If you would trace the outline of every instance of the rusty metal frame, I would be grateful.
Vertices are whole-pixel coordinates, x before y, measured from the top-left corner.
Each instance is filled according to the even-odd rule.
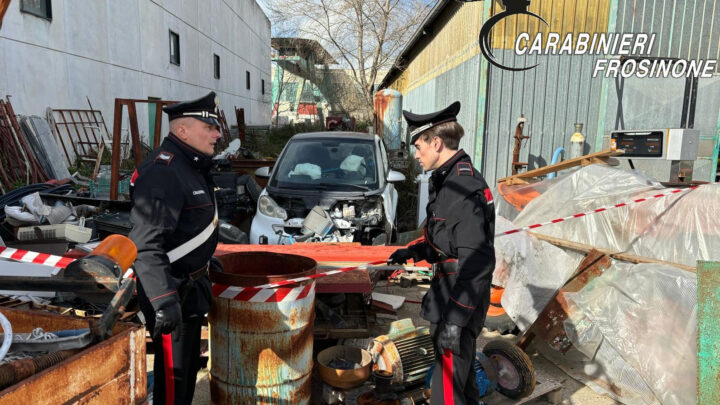
[[[162,107],[166,105],[177,103],[177,101],[163,100],[131,99],[127,99],[115,98],[114,111],[112,141],[111,185],[110,186],[110,199],[115,201],[118,197],[118,189],[120,169],[121,124],[123,113],[123,109],[127,106],[129,121],[129,128],[131,139],[131,144],[134,161],[136,166],[141,162],[142,157],[136,106],[137,103],[153,103],[156,105],[153,148],[159,147],[160,141],[160,135],[162,127]]]
[[[1,29],[2,25],[3,18],[9,6],[11,0],[0,0],[0,27]]]
[[[564,293],[579,291],[595,278],[599,277],[611,266],[612,260],[609,256],[597,250],[591,250],[564,286],[557,291],[535,321],[525,332],[516,344],[524,351],[535,337],[540,337],[554,349],[565,354],[572,346],[564,328],[564,322],[569,316],[568,306]]]
[[[109,135],[105,121],[101,111],[93,109],[88,98],[89,109],[49,109],[48,116],[51,120],[50,124],[55,130],[55,135],[59,140],[65,154],[67,162],[69,166],[73,165],[68,145],[66,145],[66,140],[69,142],[76,159],[81,162],[91,160],[97,165],[101,157],[100,151],[105,139],[109,139]],[[100,133],[100,139],[98,139],[98,130]],[[91,155],[95,153],[94,157]]]
[[[9,158],[3,160],[7,163],[6,171],[0,163],[0,175],[5,186],[9,189],[15,181],[26,181],[29,183],[40,183],[48,180],[48,176],[42,168],[37,159],[34,152],[27,142],[18,122],[8,94],[6,101],[0,100],[0,147],[2,147],[3,154]]]
[[[222,141],[220,145],[219,144],[220,148],[224,148],[228,146],[232,139],[227,121],[226,116],[223,110],[220,110],[218,120],[220,124],[220,130],[222,137]]]

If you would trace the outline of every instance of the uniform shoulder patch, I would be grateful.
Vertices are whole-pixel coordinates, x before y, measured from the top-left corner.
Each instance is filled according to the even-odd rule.
[[[487,202],[487,204],[492,204],[493,202],[493,196],[489,188],[487,188],[483,190],[485,198]]]
[[[171,162],[174,157],[174,154],[165,151],[161,151],[155,158],[153,162],[156,164],[163,164],[169,166]]]
[[[472,165],[468,162],[458,162],[456,166],[457,168],[457,175],[460,176],[474,176],[474,171]]]

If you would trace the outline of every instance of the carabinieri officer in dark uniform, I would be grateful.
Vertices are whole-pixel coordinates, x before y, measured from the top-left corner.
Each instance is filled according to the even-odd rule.
[[[220,136],[215,93],[211,92],[203,98],[164,107],[170,121],[170,133],[164,140],[138,167],[132,178],[132,204],[131,218],[133,228],[129,236],[137,246],[138,254],[134,267],[138,280],[138,297],[147,326],[153,337],[154,357],[154,404],[190,404],[194,395],[196,376],[200,366],[200,345],[202,321],[209,310],[212,298],[208,270],[210,260],[217,246],[217,214],[214,198],[214,186],[209,173],[215,144]]]
[[[426,171],[433,170],[430,180],[424,241],[396,251],[387,262],[403,264],[411,258],[415,261],[424,260],[434,263],[435,275],[428,291],[422,301],[421,316],[431,323],[431,331],[437,354],[431,385],[431,404],[478,404],[479,397],[473,364],[476,351],[476,339],[482,328],[489,303],[491,279],[495,264],[494,244],[494,207],[491,193],[484,179],[472,165],[470,157],[462,150],[458,150],[459,142],[464,133],[463,128],[455,121],[461,104],[457,101],[443,110],[423,116],[403,111],[411,136],[411,142],[416,148],[415,157]]]

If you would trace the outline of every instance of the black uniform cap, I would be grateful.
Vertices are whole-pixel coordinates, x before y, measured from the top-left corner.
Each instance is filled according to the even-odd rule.
[[[218,120],[218,100],[214,91],[212,91],[203,97],[193,100],[169,105],[164,107],[163,111],[168,114],[168,119],[171,121],[175,119],[188,117],[197,119],[220,128]]]
[[[411,139],[409,144],[413,145],[421,134],[431,128],[440,124],[448,122],[457,121],[456,117],[460,110],[461,105],[459,101],[456,101],[444,109],[433,113],[425,114],[416,114],[403,110],[403,114],[406,121],[407,121]]]

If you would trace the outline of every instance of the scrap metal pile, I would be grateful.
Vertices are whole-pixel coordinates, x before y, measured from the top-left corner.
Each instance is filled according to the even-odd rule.
[[[0,145],[4,157],[0,163],[0,191],[4,193],[15,185],[36,183],[48,181],[49,177],[44,168],[40,165],[36,156],[37,151],[33,150],[22,131],[16,117],[8,96],[6,101],[0,100]]]

